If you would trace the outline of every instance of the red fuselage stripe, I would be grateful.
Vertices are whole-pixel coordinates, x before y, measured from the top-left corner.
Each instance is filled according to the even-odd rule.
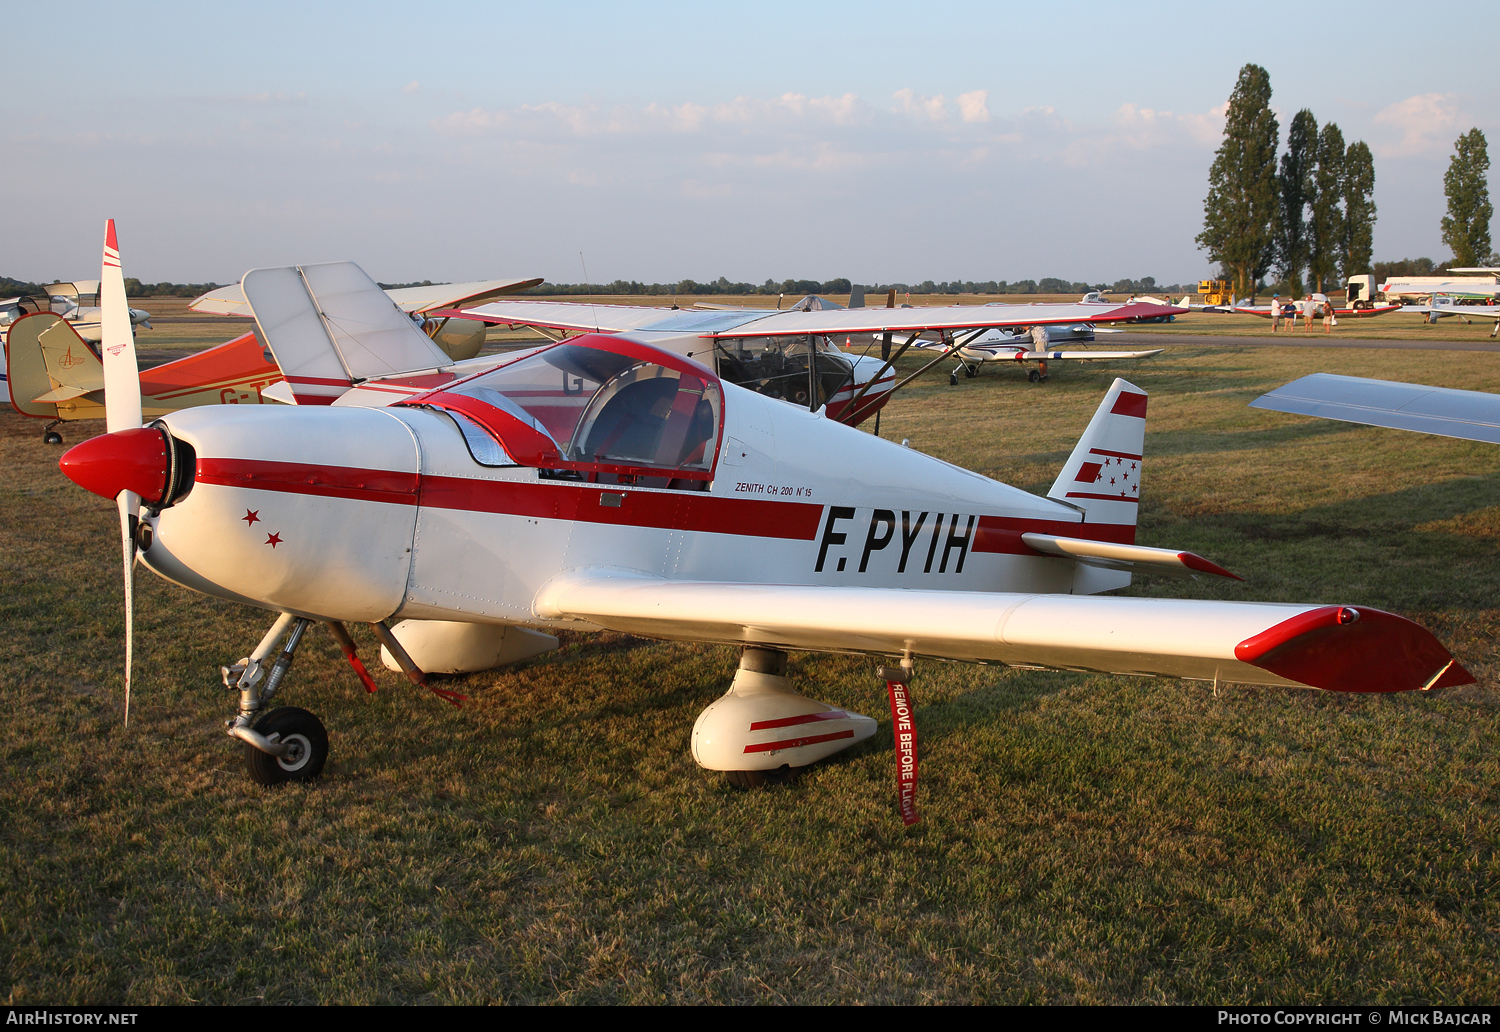
[[[529,483],[428,475],[396,471],[248,459],[199,457],[197,482],[231,487],[489,513],[591,523],[810,541],[817,537],[825,506],[813,503],[720,497],[702,492],[667,492],[555,481]],[[1041,555],[1021,541],[1021,533],[1031,532],[1127,544],[1135,541],[1135,526],[1126,524],[1084,523],[1025,517],[979,516],[970,548],[975,552]],[[607,494],[623,503],[606,506],[601,498]],[[943,534],[952,531],[947,515]]]

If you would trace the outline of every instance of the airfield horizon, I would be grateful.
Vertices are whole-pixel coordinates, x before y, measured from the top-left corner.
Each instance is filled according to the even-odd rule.
[[[139,576],[132,726],[120,727],[121,608],[115,508],[65,481],[36,421],[0,412],[0,543],[9,558],[0,577],[0,696],[8,706],[0,747],[9,776],[0,790],[0,932],[10,1003],[460,1002],[1483,1003],[1500,995],[1500,761],[1493,746],[1500,727],[1500,448],[1249,409],[1254,396],[1317,370],[1500,392],[1500,354],[1456,351],[1419,366],[1402,352],[1250,346],[1176,347],[1153,359],[1058,369],[1040,386],[1007,365],[951,387],[940,374],[915,382],[883,411],[882,435],[1033,492],[1045,492],[1110,382],[1121,375],[1150,394],[1140,543],[1195,551],[1248,578],[1244,584],[1139,579],[1129,594],[1375,605],[1428,625],[1479,682],[1429,695],[1364,696],[920,662],[912,688],[922,752],[921,826],[903,831],[894,808],[890,725],[873,658],[793,653],[795,683],[834,705],[881,718],[876,736],[778,790],[742,793],[691,763],[686,746],[694,715],[730,683],[736,652],[608,634],[565,634],[561,650],[519,666],[445,681],[471,698],[459,711],[377,667],[378,694],[366,697],[327,635],[311,635],[293,667],[284,702],[320,711],[336,744],[322,780],[277,791],[250,785],[220,725],[226,702],[217,667],[243,654],[265,630],[266,615]],[[62,427],[70,445],[103,428],[83,422]]]

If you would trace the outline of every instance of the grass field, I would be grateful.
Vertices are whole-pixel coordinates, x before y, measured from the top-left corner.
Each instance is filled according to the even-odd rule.
[[[882,434],[1025,488],[1044,492],[1115,374],[1150,392],[1141,543],[1195,550],[1248,578],[1244,584],[1142,580],[1132,593],[1375,605],[1431,626],[1480,682],[1428,696],[1371,697],[923,663],[913,687],[921,737],[923,823],[906,831],[896,818],[889,720],[871,659],[794,654],[791,673],[806,694],[884,718],[878,735],[780,789],[742,793],[693,765],[686,746],[694,716],[729,684],[734,650],[570,633],[560,651],[518,667],[453,680],[471,701],[460,711],[380,670],[381,692],[366,697],[327,636],[309,635],[284,697],[323,716],[334,752],[321,782],[271,791],[247,783],[239,750],[218,727],[233,708],[216,668],[246,653],[270,622],[266,615],[190,594],[144,574],[137,583],[137,682],[130,728],[120,728],[121,602],[114,508],[63,479],[35,421],[0,415],[0,542],[8,559],[0,576],[0,691],[9,719],[0,737],[0,930],[7,1003],[490,1002],[1488,1002],[1500,995],[1500,808],[1496,680],[1500,672],[1500,448],[1249,410],[1248,400],[1305,372],[1330,371],[1500,392],[1500,353],[1452,352],[1422,360],[1387,351],[1180,347],[1141,363],[1061,369],[1039,387],[1007,369],[948,387],[945,367],[892,401]]]

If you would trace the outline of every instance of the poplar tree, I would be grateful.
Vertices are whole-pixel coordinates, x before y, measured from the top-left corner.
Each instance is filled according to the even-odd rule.
[[[1318,127],[1311,110],[1303,109],[1294,118],[1289,128],[1287,142],[1288,150],[1281,158],[1278,179],[1280,206],[1277,246],[1278,266],[1295,295],[1302,294],[1302,272],[1308,262],[1308,232],[1305,211],[1312,188],[1312,173],[1316,164]]]
[[[1276,162],[1280,126],[1270,108],[1271,88],[1266,70],[1249,63],[1242,68],[1228,105],[1224,138],[1209,172],[1209,191],[1205,201],[1204,229],[1195,240],[1233,278],[1236,297],[1252,296],[1255,282],[1270,266],[1275,256],[1278,198]]]
[[[1342,265],[1344,277],[1371,272],[1373,254],[1373,229],[1376,218],[1376,206],[1373,201],[1375,174],[1371,150],[1362,140],[1349,145],[1344,157],[1343,168],[1344,220],[1344,239]]]
[[[1488,262],[1491,252],[1490,222],[1493,216],[1493,207],[1489,199],[1487,176],[1490,166],[1485,135],[1476,126],[1455,142],[1455,152],[1444,178],[1445,193],[1448,200],[1448,214],[1441,220],[1442,240],[1452,250],[1456,267],[1472,267]]]
[[[1341,132],[1335,123],[1329,122],[1318,133],[1317,164],[1312,177],[1313,191],[1310,201],[1311,217],[1309,224],[1309,279],[1316,292],[1325,292],[1327,284],[1337,281],[1344,242],[1344,218],[1340,205],[1343,200],[1343,171],[1345,147]]]

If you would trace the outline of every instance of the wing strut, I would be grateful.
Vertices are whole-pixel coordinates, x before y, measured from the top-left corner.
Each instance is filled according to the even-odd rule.
[[[891,395],[939,363],[945,360],[988,330],[988,328],[977,328],[962,336],[954,335],[952,345],[938,356],[904,379],[891,388],[887,395]],[[851,423],[864,415],[857,403],[871,387],[911,345],[918,338],[919,334],[912,334],[908,339],[851,401],[840,421]]]

